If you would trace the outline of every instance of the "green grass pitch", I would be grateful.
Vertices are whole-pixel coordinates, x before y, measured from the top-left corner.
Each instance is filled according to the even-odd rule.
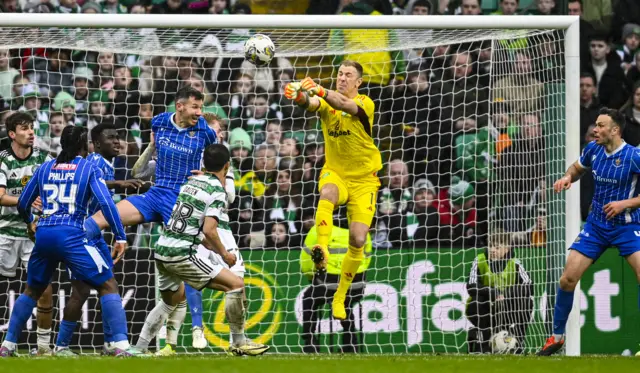
[[[631,372],[638,368],[638,358],[614,356],[552,357],[548,358],[503,356],[433,355],[358,355],[269,355],[251,358],[247,357],[237,358],[218,355],[200,356],[181,356],[173,358],[123,359],[92,357],[84,357],[76,359],[54,359],[16,358],[0,360],[0,372],[33,373],[208,373],[232,373],[269,371],[275,373],[425,373],[460,373],[483,372],[500,373],[559,372],[566,373]]]

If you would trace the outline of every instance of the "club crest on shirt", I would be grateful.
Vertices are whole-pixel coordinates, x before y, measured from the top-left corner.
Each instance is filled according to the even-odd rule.
[[[615,166],[618,167],[621,165],[621,158],[620,160],[619,158],[615,160]]]
[[[189,131],[188,133],[189,137],[193,138],[194,137],[195,137],[196,132],[194,131]]]

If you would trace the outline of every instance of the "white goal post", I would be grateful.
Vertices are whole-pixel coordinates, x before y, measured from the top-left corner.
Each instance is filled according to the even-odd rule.
[[[241,51],[208,46],[186,52],[176,47],[158,48],[156,44],[147,43],[146,34],[127,32],[136,29],[155,29],[160,42],[176,37],[170,31],[176,29],[193,30],[182,35],[182,40],[197,45],[202,35],[199,30],[221,30],[246,29],[272,31],[276,49],[276,57],[301,58],[339,54],[372,52],[380,49],[367,49],[366,43],[348,50],[331,49],[324,41],[314,44],[317,34],[306,31],[315,30],[324,37],[333,29],[364,29],[399,30],[400,41],[388,44],[382,49],[388,51],[432,47],[446,44],[516,39],[522,35],[519,31],[534,30],[534,34],[557,30],[563,33],[564,81],[555,83],[564,86],[563,111],[564,123],[555,123],[565,133],[561,144],[547,144],[564,148],[555,150],[557,156],[564,160],[563,168],[553,167],[547,177],[547,189],[551,176],[559,176],[578,158],[580,151],[580,121],[579,92],[580,58],[579,17],[573,16],[386,16],[248,15],[71,14],[46,14],[0,13],[0,49],[39,48],[57,48],[144,55],[183,56],[187,53],[194,58],[220,57],[237,58],[242,57]],[[548,219],[547,227],[557,232],[556,244],[566,250],[579,233],[581,220],[579,186],[577,182],[564,196],[547,202],[556,214]],[[567,327],[566,355],[580,356],[580,296],[576,296]],[[565,258],[555,257],[547,260],[553,265],[547,268],[549,278],[558,278]],[[116,42],[107,42],[99,35],[100,29],[113,33],[117,30],[124,30]],[[225,30],[220,39],[230,36]],[[555,284],[547,284],[550,293]],[[539,337],[551,330],[541,331]],[[579,283],[576,292],[581,292]]]

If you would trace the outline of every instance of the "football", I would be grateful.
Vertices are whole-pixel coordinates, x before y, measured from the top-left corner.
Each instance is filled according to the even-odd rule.
[[[255,34],[246,41],[244,45],[244,49],[245,59],[257,66],[265,66],[269,64],[275,55],[275,46],[271,39],[267,35],[261,34]]]
[[[511,335],[510,335],[508,331],[503,330],[495,334],[491,338],[491,342],[492,352],[495,354],[505,354],[512,353],[515,349],[517,345],[517,339]]]

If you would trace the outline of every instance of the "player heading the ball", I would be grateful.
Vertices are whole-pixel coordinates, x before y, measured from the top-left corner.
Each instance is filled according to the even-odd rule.
[[[325,156],[326,162],[320,174],[319,186],[320,196],[315,218],[319,243],[313,247],[312,254],[317,270],[324,271],[330,256],[328,245],[333,225],[333,212],[336,206],[346,204],[350,223],[349,230],[349,246],[347,255],[343,259],[339,286],[333,298],[332,308],[334,318],[343,320],[347,317],[344,305],[346,295],[360,264],[364,258],[363,248],[375,213],[375,205],[380,182],[377,173],[382,167],[380,152],[375,145],[372,134],[374,119],[375,104],[368,96],[358,93],[358,89],[362,83],[363,68],[359,63],[345,59],[337,71],[337,91],[326,89],[308,77],[300,82],[290,82],[285,88],[283,95],[308,111],[317,112],[320,116],[325,143]]]
[[[590,169],[595,183],[595,188],[590,211],[582,230],[571,246],[563,274],[560,279],[554,308],[553,335],[549,337],[538,355],[547,356],[557,352],[563,347],[566,324],[573,304],[575,287],[587,268],[597,260],[605,250],[612,246],[616,246],[621,256],[625,257],[640,279],[640,237],[635,233],[640,231],[640,187],[637,181],[640,174],[640,150],[626,143],[621,137],[626,123],[623,114],[614,109],[602,108],[594,129],[595,140],[586,145],[579,159],[570,166],[565,175],[554,183],[554,189],[556,193],[566,190],[586,172]]]

